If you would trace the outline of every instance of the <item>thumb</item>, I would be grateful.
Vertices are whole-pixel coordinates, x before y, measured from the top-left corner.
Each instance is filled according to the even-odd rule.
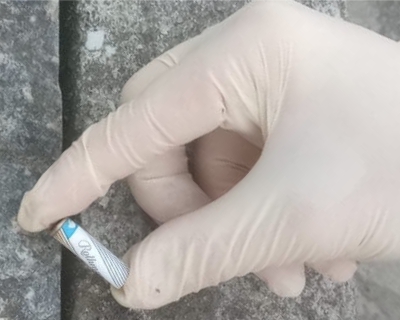
[[[121,305],[131,308],[148,309],[157,308],[177,300],[185,295],[236,277],[261,270],[268,265],[279,263],[282,258],[292,255],[286,253],[288,247],[295,251],[294,237],[289,235],[282,223],[274,213],[276,208],[273,194],[270,200],[257,202],[251,195],[249,184],[244,183],[242,187],[232,190],[217,200],[192,213],[179,217],[164,224],[154,231],[140,243],[131,248],[124,257],[130,266],[131,273],[124,287],[120,289],[112,288],[112,294]],[[246,194],[244,189],[249,190]],[[282,247],[285,252],[281,252]]]

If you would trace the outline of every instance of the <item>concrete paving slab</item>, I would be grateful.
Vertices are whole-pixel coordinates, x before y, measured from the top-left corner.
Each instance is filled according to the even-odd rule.
[[[0,231],[0,318],[10,320],[56,320],[60,318],[60,247],[48,236],[44,234],[28,236],[21,234],[15,220],[21,199],[25,191],[29,190],[40,176],[60,154],[62,139],[61,135],[62,127],[61,96],[58,84],[59,63],[58,56],[58,3],[43,1],[33,2],[1,1],[0,6]]]

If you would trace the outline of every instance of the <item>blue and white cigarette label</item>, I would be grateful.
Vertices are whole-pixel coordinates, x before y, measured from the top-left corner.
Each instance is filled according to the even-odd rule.
[[[117,288],[121,288],[125,283],[129,273],[128,267],[118,258],[71,219],[67,219],[62,225],[58,232],[53,236],[64,245],[89,266],[93,270],[100,274],[104,278],[112,285]]]

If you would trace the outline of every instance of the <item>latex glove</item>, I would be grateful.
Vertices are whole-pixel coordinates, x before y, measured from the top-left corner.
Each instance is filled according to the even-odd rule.
[[[25,194],[18,217],[21,226],[30,232],[43,230],[59,219],[81,212],[94,200],[103,195],[114,181],[130,176],[129,181],[137,201],[159,222],[168,221],[131,249],[126,256],[132,270],[124,289],[112,292],[120,304],[134,308],[157,308],[187,294],[232,278],[254,272],[267,281],[272,289],[284,295],[297,295],[304,285],[304,263],[337,280],[348,280],[356,268],[355,261],[400,257],[400,89],[400,51],[397,43],[359,27],[326,16],[294,2],[275,2],[253,2],[222,23],[166,53],[139,72],[126,86],[123,95],[125,102],[118,110],[88,129],[41,178],[33,190]],[[191,179],[183,146],[202,136],[193,145],[193,170],[196,183]]]

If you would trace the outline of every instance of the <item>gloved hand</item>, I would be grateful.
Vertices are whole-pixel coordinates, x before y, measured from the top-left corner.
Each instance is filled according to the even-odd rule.
[[[356,270],[356,261],[400,257],[400,49],[395,42],[348,23],[328,17],[292,1],[257,2],[247,6],[223,22],[162,55],[136,74],[123,89],[123,103],[118,110],[88,129],[53,165],[24,197],[18,217],[21,226],[30,232],[43,230],[59,219],[80,212],[98,197],[103,196],[114,181],[127,177],[137,202],[157,221],[164,223],[125,255],[131,269],[127,284],[120,290],[113,290],[114,297],[124,306],[135,308],[156,308],[206,287],[253,272],[268,283],[271,289],[283,296],[296,296],[304,286],[304,264],[308,265],[338,281],[348,280]],[[191,143],[191,168],[193,175],[189,173],[184,146]]]

